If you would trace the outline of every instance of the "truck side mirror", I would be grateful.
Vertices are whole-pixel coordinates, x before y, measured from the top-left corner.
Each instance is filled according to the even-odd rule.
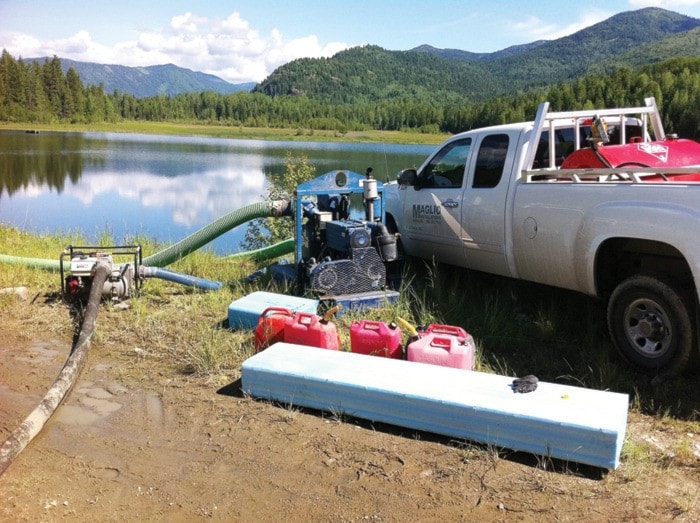
[[[408,168],[410,169],[405,169],[399,172],[397,176],[397,180],[399,185],[412,186],[416,183],[417,175],[416,169]]]

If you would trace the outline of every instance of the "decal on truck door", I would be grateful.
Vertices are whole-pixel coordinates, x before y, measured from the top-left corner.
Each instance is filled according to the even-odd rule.
[[[465,173],[472,143],[472,137],[462,137],[448,142],[432,156],[417,175],[416,181],[412,188],[404,193],[403,219],[404,229],[403,242],[406,252],[439,257],[446,260],[460,259],[463,252],[463,244],[460,237],[461,197],[466,177]]]
[[[441,210],[438,205],[430,204],[414,204],[412,207],[413,210],[412,215],[414,222],[424,222],[429,221],[437,224],[441,219]]]

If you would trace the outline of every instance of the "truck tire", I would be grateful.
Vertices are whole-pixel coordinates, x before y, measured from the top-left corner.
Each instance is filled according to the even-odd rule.
[[[679,288],[676,284],[662,276],[646,275],[635,275],[623,281],[613,292],[608,303],[607,316],[609,331],[614,344],[625,359],[647,373],[674,375],[682,372],[688,365],[694,347],[693,302]]]

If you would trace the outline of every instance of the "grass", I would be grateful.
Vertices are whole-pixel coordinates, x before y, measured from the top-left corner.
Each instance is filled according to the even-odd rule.
[[[631,399],[630,416],[635,420],[642,416],[652,416],[654,426],[649,429],[668,437],[658,449],[635,433],[628,434],[623,453],[623,481],[673,467],[698,467],[695,443],[700,433],[700,391],[697,374],[678,377],[653,388],[647,377],[627,367],[615,354],[606,333],[604,304],[582,295],[415,260],[407,260],[399,302],[361,313],[349,312],[336,320],[344,348],[349,348],[349,327],[355,319],[395,321],[398,315],[413,324],[442,323],[461,326],[473,335],[477,346],[477,370],[514,376],[536,374],[541,380],[628,393]],[[174,270],[227,283],[219,292],[200,292],[176,284],[154,279],[145,281],[140,293],[131,298],[127,310],[108,304],[103,306],[93,342],[104,353],[124,363],[122,372],[146,386],[157,387],[158,377],[192,379],[217,388],[240,378],[241,363],[255,352],[252,333],[228,329],[226,310],[231,301],[255,290],[290,293],[268,278],[250,284],[245,277],[258,268],[253,262],[226,260],[209,252],[198,251],[170,266]],[[60,298],[59,274],[18,264],[2,265],[0,272],[0,289],[22,286],[29,288],[30,304],[24,305],[12,294],[0,294],[0,313],[4,317],[2,331],[28,340],[48,335],[70,342],[75,328],[67,307]],[[18,229],[0,226],[0,253],[19,256],[57,259],[66,245],[83,243],[83,239],[73,234],[31,235]],[[145,238],[137,238],[142,242],[145,256],[163,247]],[[684,494],[679,497],[679,506],[696,506],[697,498]],[[107,234],[101,240],[109,245],[112,241]],[[464,459],[472,459],[471,450]]]
[[[383,143],[387,142],[401,144],[439,144],[449,135],[445,134],[429,134],[412,131],[389,131],[371,130],[342,133],[331,131],[304,129],[249,127],[216,124],[126,121],[111,123],[77,124],[60,123],[39,125],[24,123],[0,122],[0,130],[29,130],[75,132],[99,132],[143,134],[154,134],[176,136],[202,136],[215,138],[296,141],[375,142]]]

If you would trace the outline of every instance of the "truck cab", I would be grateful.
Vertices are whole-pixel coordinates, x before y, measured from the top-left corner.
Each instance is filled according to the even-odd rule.
[[[439,260],[452,264],[510,276],[505,250],[506,228],[504,209],[511,176],[522,155],[522,142],[528,126],[518,124],[471,131],[454,136],[444,144],[417,170],[406,170],[401,173],[398,182],[400,197],[387,205],[401,231],[401,240],[405,252]]]

